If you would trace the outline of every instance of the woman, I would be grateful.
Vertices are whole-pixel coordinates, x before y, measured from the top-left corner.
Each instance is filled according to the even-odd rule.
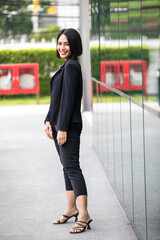
[[[82,79],[81,68],[77,58],[82,54],[82,44],[80,35],[76,30],[69,28],[71,29],[64,29],[59,32],[57,39],[57,57],[65,60],[64,64],[59,69],[51,79],[50,85],[51,89],[51,100],[49,110],[45,120],[45,130],[46,134],[50,139],[54,139],[55,145],[63,167],[65,183],[66,188],[67,204],[66,210],[59,220],[52,221],[55,224],[62,224],[68,221],[69,218],[75,217],[76,223],[72,229],[70,229],[70,233],[79,233],[84,232],[86,228],[90,229],[90,224],[91,220],[87,209],[87,191],[85,182],[79,163],[79,156],[80,136],[82,128],[82,121],[80,109],[81,108],[82,88]],[[76,199],[78,203],[78,209],[76,205]]]

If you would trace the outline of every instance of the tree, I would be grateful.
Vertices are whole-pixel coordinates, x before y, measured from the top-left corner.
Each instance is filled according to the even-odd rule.
[[[31,33],[33,27],[32,25],[31,16],[31,12],[26,8],[30,3],[31,5],[31,1],[26,0],[22,0],[20,1],[16,0],[8,1],[9,0],[4,1],[2,0],[0,4],[0,36],[7,36],[10,34],[14,35],[19,34],[27,34]]]

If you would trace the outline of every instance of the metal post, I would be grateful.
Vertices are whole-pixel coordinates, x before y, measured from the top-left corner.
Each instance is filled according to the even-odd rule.
[[[90,56],[90,47],[89,42],[90,44],[90,39],[89,16],[89,1],[87,0],[80,0],[80,31],[82,40],[83,48],[83,53],[81,57],[81,63],[83,79],[83,111],[91,111],[91,75]]]

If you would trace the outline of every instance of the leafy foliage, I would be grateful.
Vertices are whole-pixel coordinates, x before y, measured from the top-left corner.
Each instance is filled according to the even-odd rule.
[[[47,41],[51,41],[53,39],[51,38],[56,38],[60,30],[61,29],[57,26],[49,26],[46,30],[42,29],[44,30],[41,30],[41,32],[35,35],[33,35],[33,37],[37,43],[38,42],[41,41],[42,37],[43,38]]]
[[[91,75],[97,79],[100,79],[100,61],[109,61],[113,60],[117,61],[122,60],[140,60],[141,58],[141,53],[143,56],[143,60],[146,60],[149,65],[149,48],[144,46],[143,45],[142,54],[141,51],[141,47],[137,47],[139,46],[135,47],[124,47],[118,48],[114,47],[110,48],[105,47],[101,47],[100,52],[99,51],[99,47],[97,47],[91,48]]]
[[[56,71],[63,62],[63,60],[59,59],[57,59],[56,54],[56,50],[54,49],[30,49],[26,50],[1,50],[0,53],[0,62],[1,64],[16,63],[38,63],[39,65],[39,69],[40,89],[40,94],[43,95],[49,95],[50,91],[49,88],[50,78],[50,74],[52,71]]]
[[[91,25],[92,37],[97,36],[103,36],[107,38],[116,39],[120,38],[122,39],[126,39],[129,37],[132,39],[136,39],[140,38],[142,34],[150,38],[159,38],[159,29],[160,25],[159,16],[159,0],[144,0],[140,1],[134,0],[118,0],[120,1],[112,0],[101,1],[95,0],[91,1]]]
[[[56,71],[63,62],[65,60],[59,59],[56,56],[56,49],[30,49],[26,50],[1,50],[0,53],[0,64],[17,63],[38,63],[39,65],[40,92],[41,96],[44,95],[49,95],[50,93],[50,74],[52,71]],[[120,60],[118,59],[125,60],[132,60],[141,59],[141,48],[139,47],[130,47],[128,50],[128,47],[122,47],[119,52],[119,48],[110,48],[102,47],[101,50],[101,60],[105,61],[114,60]],[[99,48],[97,47],[92,47],[91,50],[91,60],[92,76],[98,79],[100,79],[99,54]],[[143,47],[143,59],[147,61],[149,64],[149,50],[147,47]]]
[[[27,15],[30,15],[30,11],[26,9],[26,1],[22,0],[20,1],[16,0],[12,1],[7,1],[6,5],[5,3],[0,5],[0,36],[4,36],[3,37],[7,36],[11,34],[13,35],[20,34],[29,34],[32,30],[33,27],[31,19],[32,18]]]

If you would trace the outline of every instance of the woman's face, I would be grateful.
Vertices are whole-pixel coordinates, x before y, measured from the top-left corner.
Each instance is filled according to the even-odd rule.
[[[71,53],[69,43],[67,38],[63,33],[59,38],[57,44],[57,50],[61,58],[66,60],[70,57]]]

